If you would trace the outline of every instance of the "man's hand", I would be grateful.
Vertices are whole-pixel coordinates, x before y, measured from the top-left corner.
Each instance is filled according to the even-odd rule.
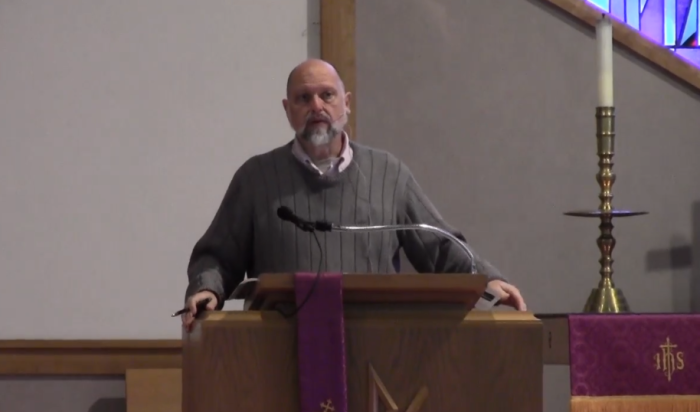
[[[515,286],[500,280],[494,280],[488,283],[488,286],[497,293],[501,304],[513,307],[514,308],[519,311],[526,311],[527,309],[525,302],[519,291]]]
[[[195,317],[197,314],[197,304],[205,299],[210,298],[209,302],[206,306],[206,310],[213,310],[217,307],[218,301],[215,294],[209,291],[203,291],[190,296],[184,306],[190,310],[181,315],[183,327],[187,332],[191,332],[194,324]]]

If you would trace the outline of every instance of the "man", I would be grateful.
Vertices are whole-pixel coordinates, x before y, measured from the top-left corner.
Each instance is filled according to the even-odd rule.
[[[247,160],[235,174],[211,225],[194,247],[188,268],[189,286],[186,293],[186,305],[191,311],[182,317],[187,330],[191,327],[198,302],[210,297],[207,310],[221,309],[226,299],[245,276],[254,277],[266,272],[313,272],[322,271],[373,273],[392,273],[397,271],[398,253],[402,246],[409,260],[419,272],[469,272],[469,258],[450,240],[431,233],[412,231],[367,234],[333,233],[316,234],[324,255],[323,266],[319,267],[321,252],[313,236],[278,218],[276,209],[285,205],[304,220],[324,220],[346,225],[427,223],[446,229],[463,239],[461,234],[445,222],[419,186],[406,165],[389,153],[352,142],[343,130],[348,118],[350,93],[345,92],[343,83],[333,66],[321,60],[311,59],[297,66],[289,75],[283,106],[290,124],[296,135],[292,142]],[[489,276],[489,286],[499,293],[502,303],[523,310],[527,309],[518,289],[506,282],[493,266],[477,256],[476,261],[478,272]]]

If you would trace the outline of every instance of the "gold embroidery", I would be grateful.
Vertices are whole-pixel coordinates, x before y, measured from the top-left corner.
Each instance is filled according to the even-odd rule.
[[[331,399],[328,399],[327,401],[320,404],[321,408],[322,408],[322,412],[334,412],[335,410],[335,408],[333,404]]]
[[[656,366],[656,370],[660,370],[670,383],[674,374],[674,373],[684,369],[684,352],[677,350],[677,345],[672,343],[669,336],[666,341],[660,345],[659,344],[660,351],[655,354],[654,358]]]

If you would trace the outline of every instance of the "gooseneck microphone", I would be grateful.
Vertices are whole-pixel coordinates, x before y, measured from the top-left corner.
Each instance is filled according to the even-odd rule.
[[[454,242],[464,253],[468,258],[470,262],[469,274],[477,274],[476,262],[475,255],[466,243],[448,231],[428,224],[375,225],[361,226],[346,226],[338,225],[323,221],[315,221],[313,222],[302,219],[295,214],[292,210],[285,206],[282,206],[277,209],[277,214],[280,219],[293,223],[300,229],[313,234],[321,252],[321,258],[324,255],[319,241],[315,232],[376,232],[410,230],[417,231],[426,231],[440,235]],[[500,305],[500,300],[499,293],[488,286],[473,308],[478,310],[487,311],[492,310],[494,306]],[[303,301],[292,314],[281,313],[286,317],[291,317],[303,307],[313,293],[321,272],[321,262],[319,262],[319,271],[312,287]]]
[[[475,255],[467,244],[451,233],[441,228],[426,224],[377,225],[361,226],[346,226],[338,225],[323,221],[309,221],[299,218],[292,210],[285,206],[280,206],[277,211],[278,217],[294,224],[300,229],[307,232],[312,232],[316,231],[325,232],[376,232],[395,231],[410,230],[431,232],[445,237],[454,242],[464,253],[468,258],[470,262],[470,274],[477,274]]]
[[[295,214],[291,209],[285,206],[282,206],[277,209],[277,216],[281,219],[292,223],[296,226],[301,230],[307,232],[312,232],[316,231],[325,232],[329,232],[332,230],[332,226],[330,223],[322,221],[315,221],[313,222],[302,219]]]

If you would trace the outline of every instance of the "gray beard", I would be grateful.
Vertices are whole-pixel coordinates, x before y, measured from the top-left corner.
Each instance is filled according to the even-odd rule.
[[[299,136],[306,141],[310,143],[315,146],[319,146],[328,145],[331,141],[334,138],[340,134],[340,130],[336,128],[331,124],[326,131],[321,128],[318,128],[309,130],[308,128],[304,129]]]

